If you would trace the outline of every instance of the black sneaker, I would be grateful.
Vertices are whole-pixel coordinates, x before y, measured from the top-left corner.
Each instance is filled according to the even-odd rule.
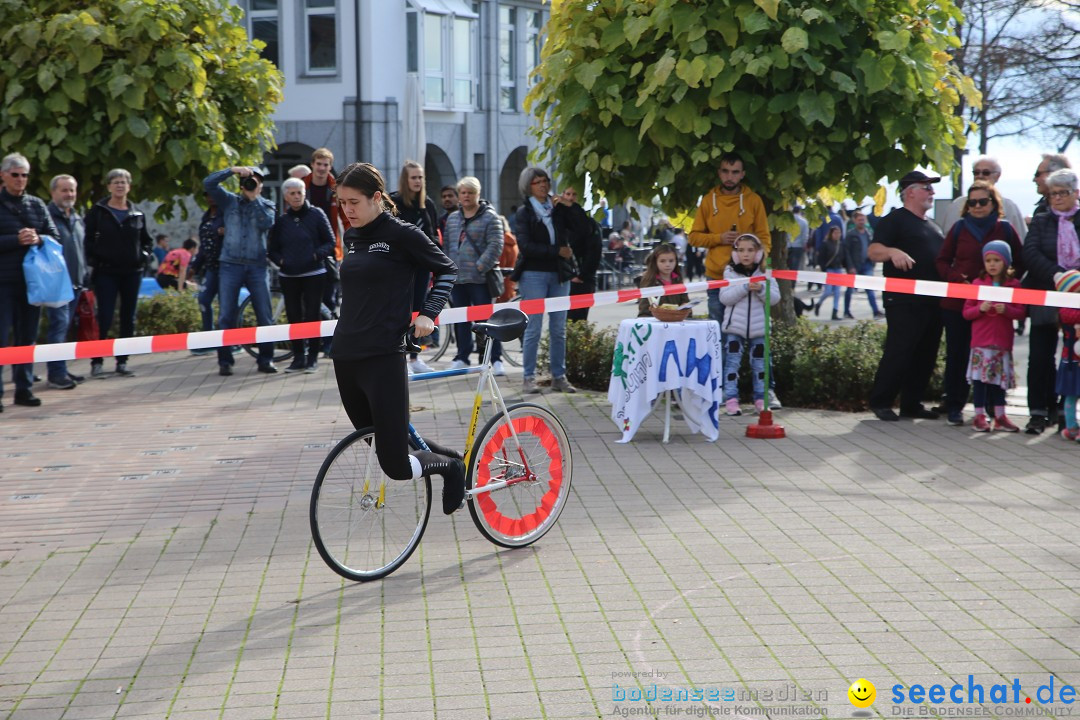
[[[219,376],[233,376],[233,370],[231,365],[219,365]]]
[[[257,371],[261,373],[268,374],[274,374],[278,372],[276,366],[272,363],[267,363],[258,365]]]
[[[294,361],[283,371],[287,374],[290,374],[304,371],[306,366],[302,361]]]
[[[14,399],[14,404],[30,407],[39,407],[43,402],[29,391],[16,391]],[[463,490],[464,474],[462,474],[462,488]]]
[[[937,412],[920,405],[909,409],[901,409],[900,417],[914,419],[925,419],[934,420],[939,418],[940,414]]]
[[[947,423],[951,426],[963,426],[965,423],[964,418],[962,412],[950,412],[947,416]]]
[[[69,377],[62,377],[64,378],[49,379],[47,385],[50,388],[55,389],[68,390],[76,388],[76,383]]]
[[[1025,433],[1031,435],[1039,435],[1043,433],[1048,426],[1048,420],[1046,416],[1038,415],[1032,415],[1025,429]]]
[[[465,497],[465,467],[463,461],[454,459],[448,468],[442,472],[443,482],[442,504],[444,514],[450,515],[460,508]]]
[[[878,419],[882,421],[886,421],[890,422],[899,420],[899,417],[892,408],[871,408],[871,410]]]
[[[74,374],[69,372],[67,376],[70,380],[77,384],[82,384],[86,380],[85,376]]]
[[[118,362],[115,369],[116,374],[122,376],[133,376],[134,372],[128,369],[126,362]]]

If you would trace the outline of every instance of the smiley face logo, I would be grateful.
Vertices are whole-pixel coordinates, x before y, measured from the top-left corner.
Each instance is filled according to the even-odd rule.
[[[852,705],[858,708],[866,708],[873,704],[876,698],[876,688],[873,684],[864,678],[860,678],[851,685],[848,690],[848,698]]]

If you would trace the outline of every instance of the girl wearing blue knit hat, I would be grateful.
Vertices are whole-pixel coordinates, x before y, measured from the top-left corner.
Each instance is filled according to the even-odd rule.
[[[964,304],[963,317],[972,322],[971,352],[967,374],[968,381],[972,383],[975,412],[973,427],[977,432],[989,432],[991,428],[987,415],[993,413],[993,429],[1008,432],[1018,432],[1019,428],[1008,419],[1005,413],[1006,390],[1016,387],[1012,353],[1014,335],[1013,321],[1024,317],[1025,311],[1022,305],[1015,303],[1006,303],[969,299]],[[985,243],[982,250],[984,270],[972,285],[1020,288],[1020,283],[1012,277],[1012,252],[1008,243],[998,240]]]

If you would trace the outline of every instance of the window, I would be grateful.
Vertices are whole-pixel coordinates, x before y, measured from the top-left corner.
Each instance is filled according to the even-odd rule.
[[[336,6],[336,0],[304,0],[304,8],[305,36],[307,45],[306,70],[307,74],[335,74],[337,67]]]
[[[442,16],[427,13],[424,17],[424,86],[425,105],[444,105],[446,98],[445,77],[443,71],[443,43]]]
[[[529,87],[536,83],[532,73],[540,63],[542,40],[541,34],[543,26],[543,17],[540,11],[527,12],[527,26],[525,32],[526,37],[525,58],[526,82]]]
[[[475,23],[471,20],[459,17],[453,17],[453,69],[454,75],[453,106],[470,108],[474,107],[473,94],[474,82],[472,28]]]
[[[517,111],[517,70],[515,41],[516,33],[517,12],[515,8],[502,6],[499,10],[498,61],[499,95],[499,109],[505,111]]]
[[[425,107],[430,108],[467,110],[475,108],[477,83],[477,15],[474,4],[459,0],[409,0],[406,17],[407,44],[406,53],[408,71],[420,74]]]
[[[262,57],[280,67],[279,54],[279,27],[278,0],[250,0],[248,13],[249,25],[249,34],[252,39],[261,41],[266,44],[261,53]]]
[[[419,69],[418,13],[410,7],[407,11],[406,19],[407,33],[407,73],[418,73]]]

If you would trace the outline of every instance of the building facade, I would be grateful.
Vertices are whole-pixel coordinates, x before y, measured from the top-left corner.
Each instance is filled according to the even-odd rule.
[[[270,171],[267,187],[274,193],[293,165],[309,162],[313,149],[326,146],[335,154],[335,171],[356,160],[370,161],[384,172],[391,190],[396,189],[401,166],[408,159],[425,165],[428,195],[437,200],[440,188],[468,174],[478,177],[483,187],[482,194],[504,214],[518,202],[517,179],[535,142],[527,131],[532,120],[522,108],[532,69],[538,65],[547,10],[539,0],[235,0],[244,11],[249,35],[266,43],[263,55],[275,63],[285,76],[284,100],[275,112],[278,149],[263,160]]]

